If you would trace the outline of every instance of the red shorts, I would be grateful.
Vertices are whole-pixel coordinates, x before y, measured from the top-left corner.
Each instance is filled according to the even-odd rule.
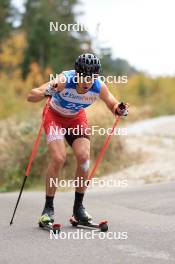
[[[83,137],[86,138],[90,139],[89,133],[90,129],[89,128],[87,119],[86,114],[84,109],[80,110],[80,112],[76,115],[75,116],[70,118],[61,116],[61,115],[54,110],[49,107],[47,111],[46,109],[46,113],[44,122],[43,126],[45,131],[47,142],[48,144],[53,141],[56,140],[64,140],[64,136],[70,146],[71,146],[75,139]],[[43,114],[45,111],[44,109]]]

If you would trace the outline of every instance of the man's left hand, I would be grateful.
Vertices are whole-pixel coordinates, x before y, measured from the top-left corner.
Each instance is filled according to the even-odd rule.
[[[115,111],[115,115],[122,116],[127,116],[128,115],[128,111],[129,105],[128,103],[124,103],[122,102],[118,104],[118,106]]]

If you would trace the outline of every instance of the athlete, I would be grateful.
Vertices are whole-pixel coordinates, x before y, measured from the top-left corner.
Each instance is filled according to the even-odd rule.
[[[75,179],[79,181],[79,185],[75,189],[75,198],[73,208],[73,216],[78,221],[88,221],[92,218],[85,209],[83,205],[83,200],[86,188],[86,186],[82,185],[82,178],[85,182],[88,176],[90,167],[90,145],[89,128],[86,114],[84,109],[88,107],[95,102],[98,98],[102,99],[107,106],[114,115],[126,116],[128,113],[128,104],[119,103],[117,99],[110,93],[104,82],[100,81],[99,75],[101,68],[100,60],[94,54],[82,54],[75,60],[75,70],[69,70],[61,73],[53,80],[37,88],[32,89],[29,93],[27,99],[30,102],[38,102],[50,96],[49,106],[44,111],[45,115],[44,128],[50,156],[50,160],[47,171],[46,178],[46,199],[44,208],[41,215],[41,219],[46,216],[53,222],[54,220],[54,207],[53,202],[56,190],[56,186],[50,186],[50,179],[56,180],[66,159],[66,151],[64,137],[72,148],[77,162],[77,167],[75,175]],[[77,127],[81,128],[78,134],[73,132],[73,128]],[[65,133],[62,132],[64,128]]]

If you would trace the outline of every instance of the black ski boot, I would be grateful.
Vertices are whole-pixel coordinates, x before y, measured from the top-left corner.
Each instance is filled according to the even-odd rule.
[[[54,208],[53,206],[51,207],[46,207],[44,208],[41,216],[39,222],[44,223],[48,222],[53,223],[54,221]]]
[[[106,232],[108,229],[107,221],[102,221],[98,224],[93,222],[92,218],[87,212],[83,206],[82,204],[78,206],[74,206],[73,211],[73,215],[70,219],[70,223],[75,227],[80,226],[94,228],[100,230],[102,232]]]
[[[90,216],[83,206],[82,204],[78,206],[74,206],[73,211],[73,217],[74,217],[76,221],[81,222],[85,222],[92,221],[92,216]]]
[[[45,207],[39,220],[39,227],[40,227],[49,231],[51,231],[51,230],[56,234],[60,232],[61,225],[59,224],[53,224],[54,220],[54,208],[52,207]]]

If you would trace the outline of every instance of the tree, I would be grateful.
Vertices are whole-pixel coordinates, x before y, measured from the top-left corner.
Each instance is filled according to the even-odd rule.
[[[48,66],[52,68],[56,73],[64,69],[63,68],[73,67],[72,63],[81,51],[81,45],[86,34],[79,32],[78,34],[68,31],[50,31],[50,22],[59,22],[59,24],[76,24],[76,15],[74,12],[74,8],[77,4],[77,0],[53,0],[49,1],[45,0],[27,0],[26,4],[25,6],[26,10],[23,16],[22,23],[22,27],[26,33],[26,38],[28,44],[24,54],[23,71],[25,77],[29,70],[30,64],[33,62],[37,62],[42,69]]]
[[[123,75],[131,76],[132,75],[137,73],[139,72],[126,61],[126,60],[118,58],[117,59],[113,59],[111,53],[107,54],[105,54],[103,55],[101,60],[103,68],[103,73],[106,74],[111,74],[120,76]]]
[[[12,29],[12,23],[13,9],[11,5],[11,1],[9,0],[1,0],[0,3],[0,27],[1,25],[0,34],[0,43],[8,36]]]

